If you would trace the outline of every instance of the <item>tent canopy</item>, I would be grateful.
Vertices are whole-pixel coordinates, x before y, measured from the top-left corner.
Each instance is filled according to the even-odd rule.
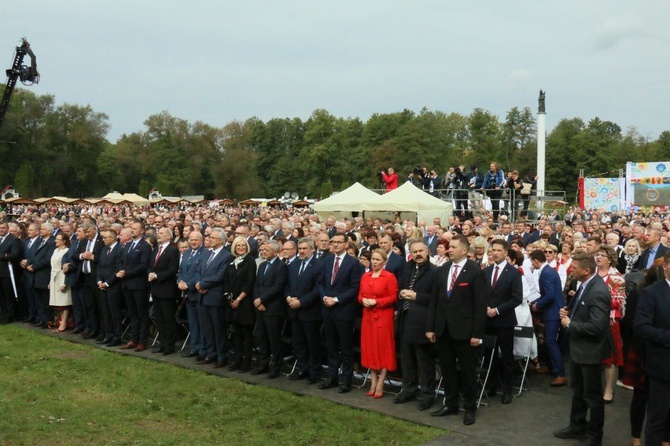
[[[440,218],[441,222],[446,222],[453,213],[453,207],[451,203],[444,201],[426,193],[409,182],[407,182],[396,189],[383,195],[378,196],[375,202],[369,203],[366,207],[365,217],[376,217],[399,212],[402,219],[415,219],[419,221],[423,220],[429,224],[436,218]]]
[[[326,218],[331,215],[337,218],[350,217],[361,214],[366,209],[368,204],[378,199],[379,195],[357,182],[348,188],[328,198],[314,204],[313,208],[318,213],[321,218]]]

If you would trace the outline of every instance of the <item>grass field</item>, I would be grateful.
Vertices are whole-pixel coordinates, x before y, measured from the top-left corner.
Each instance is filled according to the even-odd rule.
[[[15,325],[0,326],[0,445],[148,445],[291,444],[389,444],[408,445],[425,443],[446,432],[413,424],[372,412],[350,408],[316,398],[294,394],[170,365],[122,355],[42,335]]]

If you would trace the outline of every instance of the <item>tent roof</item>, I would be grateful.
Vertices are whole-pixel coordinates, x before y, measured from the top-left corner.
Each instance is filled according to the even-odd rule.
[[[144,205],[149,205],[149,200],[136,194],[132,193],[126,193],[122,195],[124,196],[118,197],[124,200],[130,201],[133,205],[141,206]],[[106,198],[108,197],[104,197],[102,198]]]
[[[368,204],[367,210],[407,211],[412,211],[416,212],[424,210],[448,210],[452,209],[452,205],[421,190],[409,182],[405,183],[392,191],[382,195],[378,196],[375,202]]]
[[[348,188],[328,198],[314,204],[314,211],[323,213],[341,211],[362,211],[368,208],[369,204],[378,200],[380,196],[357,182]]]

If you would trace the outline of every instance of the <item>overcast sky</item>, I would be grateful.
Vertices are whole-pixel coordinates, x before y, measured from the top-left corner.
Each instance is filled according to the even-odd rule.
[[[580,117],[588,121],[595,116],[618,123],[623,128],[636,126],[640,134],[655,139],[661,131],[670,130],[670,3],[666,0],[563,0],[559,1],[483,0],[336,0],[157,1],[24,0],[5,3],[1,10],[0,59],[8,69],[20,37],[26,35],[36,53],[42,81],[30,91],[55,95],[57,103],[90,104],[95,111],[107,113],[111,127],[108,137],[113,142],[122,134],[143,130],[146,117],[165,110],[174,116],[217,126],[255,116],[264,119],[307,116],[320,107],[337,116],[367,118],[374,113],[427,109],[468,114],[478,106],[502,117],[513,106],[537,108],[538,89],[547,90],[547,123],[549,130],[562,118]]]

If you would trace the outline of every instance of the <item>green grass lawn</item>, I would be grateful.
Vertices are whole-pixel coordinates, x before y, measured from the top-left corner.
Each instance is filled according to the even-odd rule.
[[[292,444],[420,444],[438,437],[443,431],[406,422],[376,413],[350,408],[313,397],[303,396],[165,364],[122,355],[42,335],[14,325],[0,327],[0,445],[145,445]]]

